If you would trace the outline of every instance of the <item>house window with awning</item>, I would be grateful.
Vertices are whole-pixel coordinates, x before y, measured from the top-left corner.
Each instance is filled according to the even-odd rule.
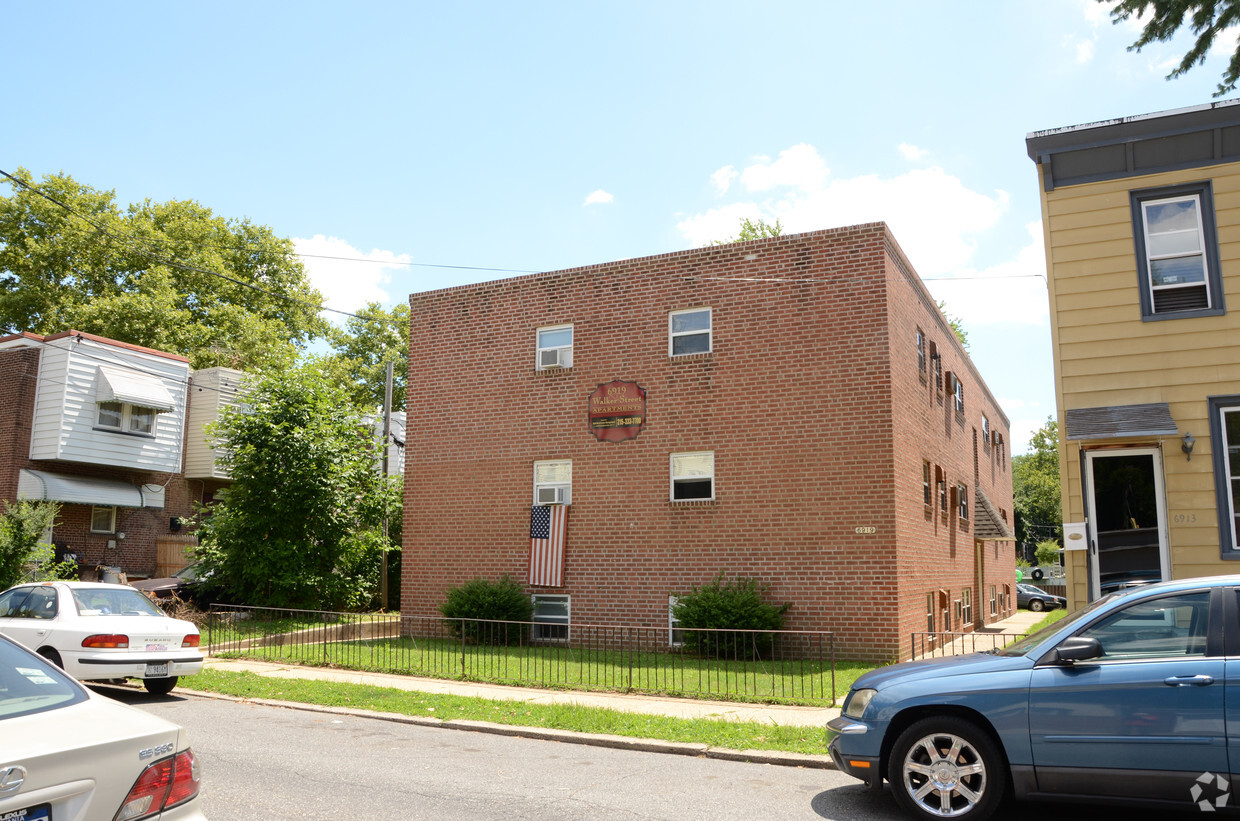
[[[96,427],[100,429],[142,435],[154,435],[156,414],[174,410],[176,403],[160,378],[152,375],[106,366],[99,366],[96,384],[96,400],[97,406]]]

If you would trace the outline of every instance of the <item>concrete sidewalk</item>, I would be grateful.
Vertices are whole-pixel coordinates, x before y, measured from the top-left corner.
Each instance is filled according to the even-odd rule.
[[[840,714],[840,707],[808,707],[727,702],[602,692],[564,691],[434,679],[400,675],[283,664],[249,660],[208,658],[205,666],[210,669],[253,673],[264,677],[360,684],[404,690],[539,704],[569,704],[624,712],[692,719],[710,719],[812,728],[808,731],[823,733],[823,755],[808,755],[767,751],[736,751],[691,744],[468,721],[438,719],[280,701],[245,699],[237,700],[326,713],[354,715],[397,722],[611,747],[805,767],[834,768],[825,748],[825,723]],[[985,627],[987,633],[1022,634],[1047,614],[1019,611],[1013,616]],[[192,690],[192,677],[181,689]],[[230,698],[208,693],[198,693],[203,696]]]

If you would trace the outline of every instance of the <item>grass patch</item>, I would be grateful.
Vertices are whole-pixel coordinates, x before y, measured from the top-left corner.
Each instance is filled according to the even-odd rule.
[[[547,705],[410,691],[368,685],[272,678],[248,673],[207,669],[183,681],[183,688],[254,699],[268,699],[436,718],[483,721],[498,724],[557,729],[569,731],[702,744],[736,750],[771,750],[809,754],[826,754],[824,726],[774,726],[756,723],[703,719],[694,720],[630,713],[573,705]]]
[[[829,706],[833,699],[830,661],[750,659],[703,659],[687,653],[671,653],[588,646],[462,644],[457,640],[442,638],[384,638],[364,640],[335,640],[335,635],[320,638],[315,631],[269,637],[263,645],[231,650],[217,644],[212,655],[287,663],[541,688],[621,692],[812,706]],[[844,695],[854,679],[873,665],[841,663],[836,665],[834,693]]]
[[[1028,631],[1031,634],[1058,622],[1070,614],[1066,608],[1058,608],[1050,612],[1043,618],[1035,624],[1030,627]]]

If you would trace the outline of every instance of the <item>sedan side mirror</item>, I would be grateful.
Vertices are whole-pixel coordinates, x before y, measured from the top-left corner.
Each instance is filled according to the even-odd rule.
[[[1054,649],[1054,657],[1057,662],[1067,663],[1097,658],[1103,656],[1103,649],[1100,643],[1096,638],[1076,636],[1067,639]]]

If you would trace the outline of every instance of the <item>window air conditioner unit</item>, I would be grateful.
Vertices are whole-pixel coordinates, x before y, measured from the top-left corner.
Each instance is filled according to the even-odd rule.
[[[569,500],[569,495],[568,488],[564,487],[544,487],[538,489],[537,497],[539,505],[567,504]]]
[[[543,350],[539,352],[539,368],[548,368],[571,367],[572,361],[572,352],[570,348],[558,348],[554,349]]]

